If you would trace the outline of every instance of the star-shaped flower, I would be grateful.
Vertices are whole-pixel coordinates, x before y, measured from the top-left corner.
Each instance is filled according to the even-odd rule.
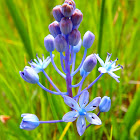
[[[48,66],[51,61],[51,59],[49,55],[46,59],[44,59],[44,55],[42,55],[42,59],[37,56],[39,55],[36,55],[37,59],[34,59],[34,63],[32,59],[29,63],[34,70],[38,73],[40,72]],[[53,56],[54,58],[54,55]]]
[[[89,123],[97,125],[101,125],[101,123],[102,123],[100,119],[96,114],[88,112],[91,111],[93,111],[95,108],[99,106],[101,99],[101,97],[97,97],[91,101],[87,106],[87,104],[89,100],[89,92],[86,90],[87,91],[83,92],[79,99],[79,106],[78,104],[74,99],[68,96],[66,96],[64,97],[64,101],[67,105],[73,109],[74,110],[67,113],[64,115],[62,120],[65,122],[72,122],[76,120],[77,118],[77,124],[76,122],[77,128],[77,130],[80,136],[83,134],[86,129],[86,124],[85,117]]]
[[[99,67],[98,69],[100,73],[107,73],[112,77],[118,82],[121,82],[117,79],[121,77],[119,76],[118,76],[112,72],[119,70],[119,69],[123,69],[123,68],[120,64],[116,65],[116,60],[117,62],[118,58],[115,60],[114,61],[110,60],[112,54],[107,53],[107,57],[105,63],[104,62],[99,56],[100,55],[96,54],[96,58],[97,58],[102,67]]]

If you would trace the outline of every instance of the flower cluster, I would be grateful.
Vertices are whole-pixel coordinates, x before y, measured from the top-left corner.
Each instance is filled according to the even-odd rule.
[[[44,55],[42,55],[42,59],[37,56],[36,55],[37,59],[32,60],[29,62],[30,66],[25,66],[24,70],[20,71],[20,75],[26,82],[34,84],[38,84],[42,89],[52,94],[59,95],[64,99],[65,104],[69,106],[72,110],[64,115],[61,120],[45,121],[39,121],[36,115],[30,114],[22,114],[23,119],[20,125],[20,129],[32,130],[39,126],[39,124],[46,123],[72,122],[78,119],[76,124],[78,133],[79,133],[80,137],[91,124],[97,125],[101,125],[102,123],[98,115],[102,112],[109,112],[111,105],[111,99],[105,95],[101,100],[101,97],[97,97],[88,104],[89,100],[89,94],[88,89],[100,79],[104,73],[108,73],[112,77],[119,83],[118,76],[112,72],[119,70],[123,67],[120,65],[116,65],[117,59],[114,61],[110,61],[111,54],[107,53],[107,57],[105,62],[100,58],[98,54],[93,54],[86,56],[88,50],[92,45],[95,39],[95,35],[91,31],[87,31],[84,35],[82,40],[80,32],[78,29],[83,18],[83,14],[80,10],[76,8],[75,2],[72,0],[66,0],[62,5],[59,5],[53,8],[53,15],[56,21],[52,22],[49,27],[50,34],[44,38],[44,45],[46,49],[50,54],[45,60]],[[63,77],[66,82],[67,91],[62,92],[53,82],[47,74],[45,70],[48,66],[50,62],[51,62],[55,70]],[[86,78],[94,68],[97,64],[97,60],[99,61],[102,67],[98,69],[101,74],[91,83],[84,89],[82,90],[83,83]],[[39,80],[39,72],[43,72],[43,73],[47,79],[51,84],[54,87],[55,91],[50,90],[42,85]],[[84,49],[84,52],[82,60],[77,69],[75,69],[76,55],[80,50],[83,45]],[[55,50],[60,53],[60,60],[62,71],[58,69],[54,61],[54,56],[52,52]],[[79,72],[81,76],[81,81],[73,86],[72,82],[74,77],[74,75]],[[97,108],[99,106],[99,111],[97,115],[95,113],[89,112]],[[77,88],[75,87],[79,87],[76,95],[72,92],[72,88]],[[86,127],[85,117],[89,123]],[[79,100],[79,106],[78,103],[78,98]]]

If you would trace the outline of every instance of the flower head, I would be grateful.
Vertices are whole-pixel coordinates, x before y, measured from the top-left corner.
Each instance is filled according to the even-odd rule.
[[[115,60],[114,61],[110,60],[112,54],[107,53],[107,57],[105,63],[104,62],[99,56],[100,55],[96,54],[96,58],[97,58],[102,67],[100,67],[98,68],[99,72],[103,73],[107,73],[112,77],[118,82],[121,82],[117,79],[119,78],[120,78],[120,77],[113,73],[113,72],[123,68],[120,64],[116,65],[116,60],[117,62],[118,58]]]
[[[28,66],[25,66],[24,70],[19,72],[21,77],[23,78],[26,82],[34,84],[39,82],[39,77],[36,71],[32,68]]]
[[[49,55],[46,59],[44,59],[44,55],[42,55],[43,58],[42,59],[37,56],[39,55],[36,55],[37,59],[34,59],[34,62],[31,60],[29,63],[34,70],[38,73],[40,72],[48,66],[51,61],[51,59]],[[53,56],[54,58],[54,55]]]
[[[21,117],[23,117],[22,121],[20,125],[20,128],[26,130],[32,130],[39,126],[39,120],[37,116],[33,114],[22,114]]]
[[[83,92],[79,99],[79,106],[78,104],[73,98],[66,96],[64,97],[64,101],[67,105],[73,109],[74,109],[74,110],[67,113],[63,116],[63,121],[66,122],[72,122],[76,120],[77,118],[77,130],[80,136],[83,134],[86,128],[86,123],[85,118],[86,118],[88,122],[92,124],[99,125],[101,124],[101,120],[100,119],[96,114],[88,112],[91,111],[93,111],[95,108],[99,106],[101,99],[101,97],[97,97],[94,99],[88,104],[89,98],[89,93],[90,92],[87,91]]]

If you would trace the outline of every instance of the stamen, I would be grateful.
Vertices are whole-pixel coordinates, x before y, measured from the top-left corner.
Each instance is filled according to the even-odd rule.
[[[107,52],[107,55],[109,56],[113,55]]]
[[[123,66],[119,64],[117,65],[120,66],[123,70]]]

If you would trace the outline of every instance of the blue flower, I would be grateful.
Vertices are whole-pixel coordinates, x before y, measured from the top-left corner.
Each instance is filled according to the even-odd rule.
[[[35,70],[32,68],[28,66],[25,66],[24,70],[19,72],[21,77],[27,82],[30,83],[34,84],[39,82],[39,77]]]
[[[121,82],[117,79],[119,78],[120,78],[120,77],[113,73],[113,72],[123,68],[120,64],[116,65],[116,61],[119,59],[117,57],[117,59],[113,61],[110,60],[112,54],[107,53],[107,57],[105,63],[104,62],[99,56],[100,55],[96,54],[96,58],[97,58],[102,67],[99,67],[98,69],[100,73],[107,73],[112,77],[118,82]]]
[[[80,136],[83,134],[86,128],[86,124],[85,117],[89,123],[97,125],[101,125],[101,123],[102,123],[100,119],[96,114],[88,112],[91,111],[93,111],[95,108],[99,106],[101,99],[101,97],[97,97],[91,101],[87,106],[87,104],[89,100],[89,92],[86,90],[87,91],[83,92],[79,99],[79,106],[78,104],[74,99],[68,96],[66,96],[64,97],[64,101],[67,105],[73,109],[75,110],[69,112],[64,115],[62,120],[65,122],[72,122],[76,120],[77,118],[77,124],[76,122],[77,128],[77,130]]]
[[[34,70],[38,73],[45,69],[49,64],[51,61],[51,59],[49,55],[46,59],[44,59],[44,55],[42,55],[43,58],[42,59],[40,58],[36,55],[37,59],[34,59],[34,62],[31,60],[29,63]],[[54,55],[53,56],[54,58]]]
[[[39,120],[37,116],[33,114],[22,114],[21,117],[23,117],[22,121],[20,125],[20,128],[26,130],[32,130],[39,126]]]
[[[110,109],[111,105],[111,101],[110,97],[106,96],[104,96],[101,100],[101,101],[99,105],[100,112],[108,112]]]

